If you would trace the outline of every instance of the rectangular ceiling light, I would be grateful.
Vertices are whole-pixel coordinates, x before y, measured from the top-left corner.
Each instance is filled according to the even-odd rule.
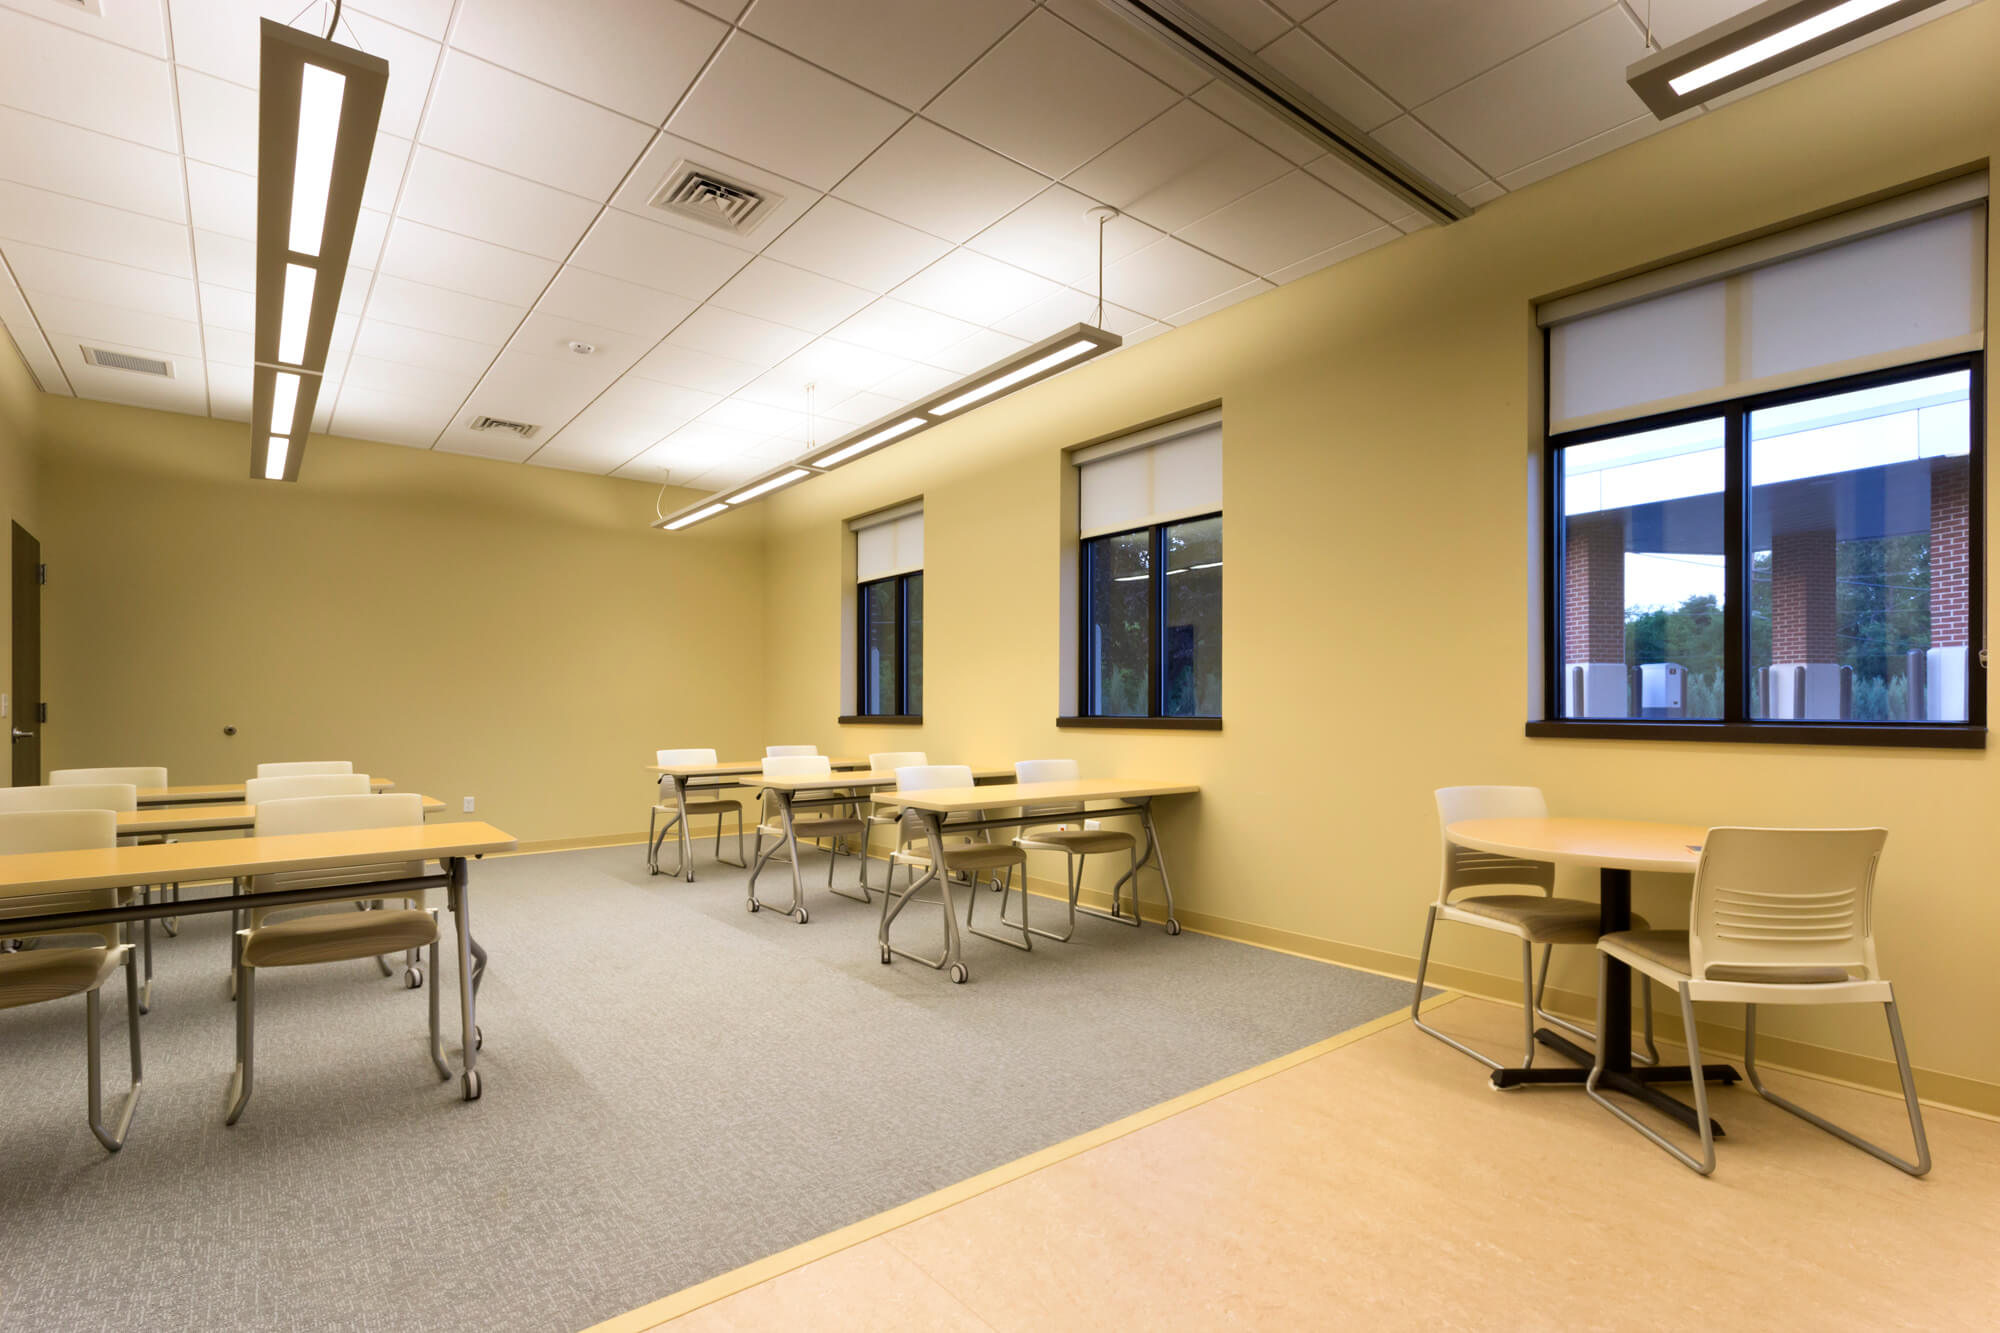
[[[1831,50],[1937,4],[1941,0],[1769,0],[1647,57],[1627,68],[1627,81],[1658,119],[1667,119],[1693,106],[1765,78],[1789,66]]]
[[[256,282],[251,476],[274,480],[297,480],[305,435],[315,411],[337,307],[347,269],[388,78],[387,61],[270,20],[261,21]]]
[[[676,531],[768,493],[826,471],[930,427],[965,410],[1017,390],[1122,346],[1120,336],[1090,325],[1078,324],[1043,340],[916,403],[856,431],[804,459],[782,465],[736,492],[719,498],[712,495],[654,523],[654,527]]]

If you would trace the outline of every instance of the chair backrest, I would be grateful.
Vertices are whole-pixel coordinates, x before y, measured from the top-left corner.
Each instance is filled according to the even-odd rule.
[[[806,778],[828,776],[831,772],[830,758],[815,754],[767,756],[762,762],[763,776],[773,778]]]
[[[258,837],[420,826],[423,822],[422,797],[416,793],[367,793],[297,797],[267,800],[257,804],[253,834]],[[424,873],[422,860],[361,863],[301,871],[294,871],[254,877],[256,892],[415,877]],[[252,912],[253,927],[274,912],[300,910],[281,907]],[[356,893],[355,902],[375,895]],[[307,904],[312,908],[323,908],[329,904]]]
[[[257,805],[270,801],[308,797],[346,795],[367,795],[370,791],[370,777],[365,774],[337,773],[253,778],[245,782],[245,799],[248,804]]]
[[[674,766],[714,765],[718,762],[717,751],[713,749],[662,749],[656,751],[656,766]]]
[[[766,757],[809,756],[818,754],[817,747],[812,745],[779,745],[775,746],[767,746]]]
[[[116,813],[104,807],[0,811],[0,855],[114,847],[117,843]],[[92,910],[117,906],[116,888],[0,898],[0,920],[63,910]],[[114,924],[87,931],[66,931],[61,934],[100,936],[107,947],[119,944],[119,927]]]
[[[923,766],[929,764],[926,752],[881,752],[868,755],[870,771],[889,773],[908,766]]]
[[[122,812],[135,812],[137,787],[129,783],[100,783],[0,788],[0,811],[68,811],[91,810]]]
[[[297,761],[297,762],[263,763],[258,764],[256,777],[272,777],[341,774],[351,773],[354,767],[350,761]]]
[[[1872,889],[1887,830],[1879,828],[1812,829],[1720,827],[1709,830],[1696,873],[1690,916],[1690,963],[1694,977],[1714,980],[1817,981],[1831,967],[1871,980],[1877,975],[1872,926]]]
[[[897,790],[906,792],[949,788],[974,786],[971,768],[965,765],[917,765],[896,768]]]
[[[1080,763],[1072,759],[1041,759],[1037,760],[1018,761],[1014,764],[1016,781],[1020,783],[1031,783],[1057,781],[1075,781],[1081,779]]]
[[[1435,794],[1443,856],[1438,903],[1448,903],[1454,894],[1463,889],[1496,886],[1537,887],[1552,895],[1554,890],[1554,868],[1553,864],[1477,851],[1452,844],[1445,832],[1451,824],[1465,820],[1491,818],[1543,818],[1549,813],[1540,788],[1520,786],[1461,786],[1436,789]]]
[[[162,788],[169,785],[167,768],[147,766],[123,767],[77,768],[50,771],[48,780],[50,786],[71,785],[129,784],[139,788]]]

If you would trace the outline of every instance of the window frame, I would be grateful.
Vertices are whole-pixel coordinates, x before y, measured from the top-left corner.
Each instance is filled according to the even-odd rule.
[[[856,584],[856,713],[839,720],[844,723],[891,724],[919,724],[923,717],[921,710],[913,712],[909,710],[911,627],[909,613],[909,580],[923,577],[924,569],[914,569]],[[868,659],[868,618],[869,590],[888,582],[895,585],[895,615],[894,634],[897,672],[895,712],[871,713],[866,710],[869,682]]]
[[[1166,610],[1166,529],[1211,519],[1223,520],[1223,511],[1218,509],[1091,535],[1078,540],[1077,714],[1058,718],[1058,726],[1221,729],[1222,715],[1171,715],[1163,712],[1167,685],[1161,629]],[[1147,646],[1149,670],[1148,713],[1132,715],[1108,715],[1089,711],[1093,662],[1090,631],[1092,615],[1091,566],[1093,544],[1139,533],[1146,534],[1154,578],[1149,603]]]
[[[1872,747],[1984,749],[1986,745],[1985,433],[1986,387],[1984,351],[1963,352],[1554,434],[1548,433],[1548,330],[1543,330],[1544,428],[1540,493],[1542,716],[1525,724],[1529,737],[1839,745]],[[1763,409],[1956,371],[1969,371],[1967,411],[1969,415],[1968,493],[1973,502],[1967,525],[1967,716],[1964,722],[1859,723],[1847,720],[1752,719],[1749,714],[1751,667],[1751,563],[1748,549],[1751,512],[1747,426],[1752,413]],[[1570,447],[1718,417],[1725,425],[1724,548],[1724,716],[1720,719],[1569,719],[1562,716],[1564,523],[1560,452]]]

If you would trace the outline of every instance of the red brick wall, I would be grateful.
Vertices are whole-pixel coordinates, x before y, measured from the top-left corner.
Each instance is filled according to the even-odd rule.
[[[1563,613],[1564,659],[1566,663],[1615,663],[1624,661],[1624,530],[1621,516],[1574,517],[1566,523]]]
[[[1777,663],[1829,663],[1839,661],[1836,615],[1835,533],[1831,526],[1774,533],[1772,563],[1772,662]]]
[[[1969,504],[1969,459],[1962,457],[1933,459],[1931,473],[1931,532],[1929,550],[1931,642],[1933,647],[1964,646],[1968,642]]]

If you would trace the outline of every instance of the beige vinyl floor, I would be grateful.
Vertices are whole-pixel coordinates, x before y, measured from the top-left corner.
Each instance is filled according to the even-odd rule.
[[[660,1324],[676,1333],[722,1330],[1387,1329],[1992,1329],[2000,1326],[2000,1122],[1929,1108],[1925,1117],[1936,1164],[1927,1179],[1913,1180],[1762,1101],[1744,1085],[1715,1090],[1711,1109],[1727,1130],[1714,1177],[1698,1179],[1574,1090],[1490,1091],[1482,1069],[1403,1022]],[[1771,1087],[1897,1150],[1908,1141],[1901,1103],[1876,1094],[1771,1071]],[[1502,1052],[1518,1039],[1518,1008],[1461,998],[1439,1006],[1436,1026]]]

